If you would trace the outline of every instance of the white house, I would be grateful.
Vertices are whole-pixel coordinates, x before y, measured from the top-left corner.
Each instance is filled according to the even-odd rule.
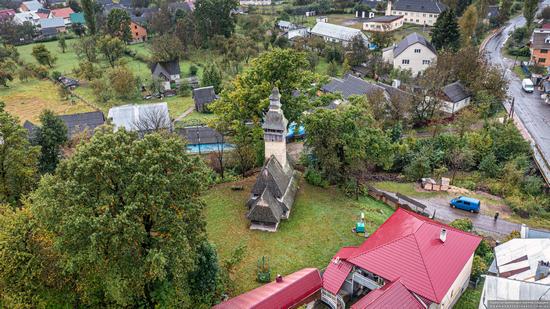
[[[384,61],[393,64],[394,68],[399,68],[403,70],[410,70],[414,76],[423,71],[431,65],[437,58],[436,50],[431,43],[427,41],[424,37],[415,32],[406,37],[396,45],[383,49],[383,57]]]
[[[450,114],[454,114],[470,104],[471,96],[470,94],[459,81],[457,81],[445,86],[442,90],[442,95],[443,103],[440,110]]]
[[[511,279],[492,276],[486,276],[479,306],[479,309],[484,309],[491,308],[489,304],[491,302],[509,302],[510,307],[513,300],[517,303],[523,303],[523,306],[528,306],[527,302],[540,302],[542,308],[546,302],[546,304],[550,303],[550,285]]]
[[[318,36],[322,38],[327,42],[339,43],[346,47],[355,37],[360,37],[367,46],[368,42],[368,38],[361,30],[338,25],[322,22],[318,22],[310,31],[310,35]]]
[[[386,15],[399,15],[404,16],[404,22],[421,25],[433,26],[435,23],[439,15],[449,7],[438,0],[399,0],[393,1],[389,0],[386,9]]]

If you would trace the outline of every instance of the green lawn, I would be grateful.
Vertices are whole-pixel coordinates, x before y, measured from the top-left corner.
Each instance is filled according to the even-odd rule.
[[[245,217],[246,210],[245,205],[255,178],[251,177],[237,183],[219,185],[211,189],[204,199],[207,205],[206,214],[208,237],[216,246],[221,259],[226,258],[241,242],[247,246],[244,260],[237,266],[235,295],[261,285],[255,279],[256,275],[257,259],[262,256],[269,256],[272,276],[278,273],[285,275],[306,267],[324,268],[341,246],[357,245],[363,242],[364,238],[351,232],[361,211],[365,212],[368,232],[372,232],[391,215],[393,209],[386,205],[366,197],[356,201],[346,197],[334,187],[326,189],[310,186],[301,178],[300,189],[289,219],[281,223],[278,231],[273,233],[248,230],[248,222]],[[244,191],[231,191],[231,185],[243,185]]]
[[[379,182],[373,183],[374,187],[375,187],[381,190],[393,192],[397,192],[408,196],[422,198],[426,198],[436,196],[439,194],[445,194],[438,192],[420,192],[416,190],[415,183],[402,183],[387,181]]]
[[[481,298],[481,294],[483,289],[483,281],[479,281],[481,282],[478,284],[477,288],[468,287],[457,303],[455,304],[454,308],[457,309],[474,309],[479,307],[479,303]]]

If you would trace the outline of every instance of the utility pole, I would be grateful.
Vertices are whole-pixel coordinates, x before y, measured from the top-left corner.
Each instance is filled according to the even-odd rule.
[[[512,121],[513,121],[514,109],[515,101],[515,97],[512,98],[512,99],[510,111],[509,115],[509,119]]]

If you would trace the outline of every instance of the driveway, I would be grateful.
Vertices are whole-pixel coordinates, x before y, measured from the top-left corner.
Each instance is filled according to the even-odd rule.
[[[489,62],[501,67],[504,71],[505,76],[509,81],[509,86],[508,93],[510,97],[515,99],[514,110],[518,126],[523,135],[538,147],[534,148],[535,158],[547,182],[550,182],[550,105],[545,103],[540,97],[540,92],[536,91],[530,94],[525,93],[521,87],[521,80],[511,70],[513,64],[513,60],[507,59],[502,55],[501,50],[510,34],[518,27],[525,25],[525,20],[522,15],[509,20],[509,24],[498,34],[488,41],[485,50],[486,56]],[[546,0],[539,6],[542,7],[550,5],[550,0]],[[505,106],[509,111],[510,107],[510,102],[505,102]]]
[[[451,208],[447,199],[440,197],[431,197],[427,198],[411,198],[427,206],[426,210],[429,214],[434,215],[434,219],[445,223],[449,223],[457,219],[468,218],[472,221],[475,230],[485,235],[491,236],[495,238],[500,239],[511,233],[513,231],[518,231],[522,228],[520,224],[514,223],[501,219],[495,221],[493,216],[482,214],[481,213],[477,214],[457,209]],[[400,199],[400,203],[406,203],[410,205],[407,201]],[[396,196],[393,192],[384,191],[387,193]],[[411,205],[411,209],[415,209],[415,205]]]

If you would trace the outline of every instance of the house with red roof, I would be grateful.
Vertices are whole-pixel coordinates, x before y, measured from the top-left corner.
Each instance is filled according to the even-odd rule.
[[[16,14],[15,10],[11,9],[0,9],[0,21],[7,21],[5,20],[11,21],[15,15]]]
[[[70,15],[71,14],[75,12],[69,7],[67,7],[65,8],[52,9],[50,12],[50,14],[49,18],[63,18],[65,25],[69,25],[71,24]]]
[[[320,299],[333,309],[346,308],[346,304],[351,304],[352,309],[373,308],[451,308],[459,298],[468,285],[475,251],[481,240],[479,236],[464,232],[412,212],[400,208],[389,218],[359,247],[344,247],[339,250],[327,267],[323,275],[323,285]]]
[[[322,284],[321,276],[318,269],[314,268],[305,268],[284,277],[278,277],[276,281],[267,284],[223,302],[213,307],[215,309],[261,309],[265,308],[274,309],[298,308],[302,305],[312,302],[319,298],[319,294]]]

